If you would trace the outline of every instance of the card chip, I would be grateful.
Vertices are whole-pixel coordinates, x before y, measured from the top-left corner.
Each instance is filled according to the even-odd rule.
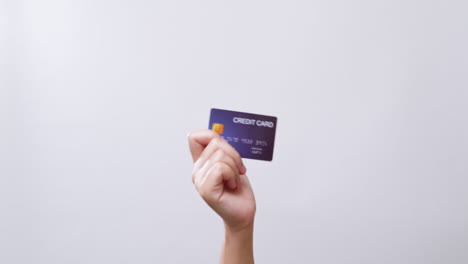
[[[214,123],[212,127],[212,130],[217,133],[219,134],[223,134],[224,132],[224,126],[223,124],[215,123]]]

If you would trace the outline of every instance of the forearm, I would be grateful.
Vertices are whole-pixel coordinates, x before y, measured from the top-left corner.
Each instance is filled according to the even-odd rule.
[[[225,240],[224,240],[221,258],[221,264],[254,264],[253,247],[253,223],[247,227],[240,230],[233,230],[226,226],[225,229]]]

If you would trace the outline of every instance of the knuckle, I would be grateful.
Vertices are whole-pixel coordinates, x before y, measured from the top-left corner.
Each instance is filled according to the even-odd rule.
[[[198,189],[199,193],[202,198],[207,199],[209,197],[209,193],[207,189],[202,187],[203,188],[200,188]]]
[[[223,149],[219,148],[216,152],[217,155],[221,157],[225,155],[225,151]]]
[[[219,162],[215,162],[217,163],[214,163],[210,171],[214,174],[217,175],[221,173],[221,163]]]
[[[195,184],[196,174],[194,173],[192,173],[192,183]]]
[[[227,165],[225,163],[221,162],[220,161],[217,165],[217,167],[222,173],[227,167]]]
[[[221,144],[222,143],[221,138],[217,137],[213,139],[212,142],[214,146],[219,147]]]
[[[225,167],[223,163],[221,162],[216,162],[211,169],[211,173],[217,177],[218,177],[226,173]]]
[[[232,158],[228,156],[224,159],[226,160],[226,165],[227,163],[229,167],[234,170],[234,172],[238,173],[239,171],[239,169],[236,163],[233,158]]]
[[[242,158],[238,152],[236,152],[235,155],[236,160],[240,163],[242,164]]]
[[[192,177],[192,182],[196,187],[198,185],[198,181],[199,181],[197,176],[195,173]]]
[[[200,171],[196,165],[197,164],[195,164],[192,171],[192,182],[195,183],[195,181]]]
[[[198,191],[201,197],[205,197],[206,196],[206,192],[203,188],[199,188]]]

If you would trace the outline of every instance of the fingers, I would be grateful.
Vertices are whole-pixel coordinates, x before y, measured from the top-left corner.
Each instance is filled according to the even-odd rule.
[[[231,189],[236,189],[237,187],[237,178],[239,175],[238,173],[237,175],[233,169],[225,163],[219,162],[217,163],[216,163],[208,170],[205,182],[206,182],[207,186],[213,186],[224,183]]]
[[[235,181],[228,184],[228,187],[235,189],[238,183],[239,170],[234,160],[221,149],[219,149],[213,153],[207,161],[199,168],[196,166],[194,166],[194,171],[192,174],[192,181],[197,187],[203,183],[209,172],[213,166],[217,165],[217,163],[222,163],[228,166],[234,173],[236,177]],[[223,182],[218,182],[219,185]]]
[[[205,129],[206,130],[200,130],[191,132],[187,135],[189,144],[189,146],[192,156],[194,162],[198,159],[200,155],[208,144],[215,138],[221,138],[218,134],[213,131]]]
[[[206,201],[214,202],[224,193],[225,189],[235,190],[242,184],[239,176],[246,173],[246,169],[239,154],[229,143],[216,133],[210,130],[199,130],[188,134],[189,147],[195,164],[192,173],[192,180],[200,194]]]
[[[224,185],[233,190],[237,188],[237,179],[239,176],[230,166],[225,163],[221,162],[217,162],[210,167],[207,172],[205,177],[197,188],[202,198],[208,202],[209,205],[216,201],[220,198],[224,191]]]
[[[196,162],[195,167],[202,167],[207,160],[219,149],[221,149],[228,155],[233,159],[238,169],[240,174],[246,174],[246,168],[243,163],[242,159],[237,151],[225,140],[220,137],[214,137],[209,143],[199,156]]]

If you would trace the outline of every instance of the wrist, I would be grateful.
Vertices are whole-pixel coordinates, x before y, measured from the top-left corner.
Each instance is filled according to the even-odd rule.
[[[226,233],[235,233],[233,234],[240,233],[246,233],[253,232],[255,216],[255,210],[254,210],[252,215],[247,217],[238,218],[238,219],[227,218],[223,219]]]
[[[243,226],[239,226],[233,227],[226,224],[225,225],[225,240],[233,240],[240,241],[253,240],[253,234],[254,224],[253,222]]]

